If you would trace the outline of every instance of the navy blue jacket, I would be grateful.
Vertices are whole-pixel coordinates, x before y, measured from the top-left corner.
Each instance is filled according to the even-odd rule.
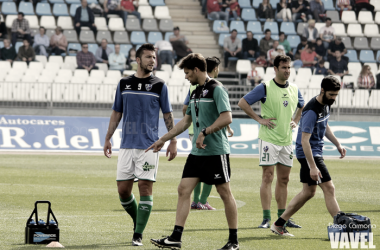
[[[75,24],[80,22],[81,16],[81,14],[82,6],[79,6],[76,10],[76,12],[74,18],[74,27],[75,25]],[[89,17],[89,23],[94,23],[94,16],[92,11],[87,5],[87,10]]]

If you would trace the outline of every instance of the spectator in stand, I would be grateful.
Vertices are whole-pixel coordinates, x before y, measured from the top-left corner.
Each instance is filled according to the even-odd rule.
[[[181,35],[180,33],[180,29],[178,26],[173,28],[173,35],[170,35],[169,37],[169,41],[171,42],[180,41],[186,44],[186,46],[189,42],[185,35]]]
[[[325,67],[324,65],[325,61],[322,59],[321,59],[316,66],[315,75],[322,75],[326,76],[328,75],[328,71]]]
[[[1,48],[1,55],[0,59],[5,61],[9,61],[11,64],[16,59],[17,55],[14,47],[10,45],[10,43],[9,39],[4,39],[4,46],[5,47]]]
[[[45,33],[46,33],[46,31],[44,27],[40,27],[39,30],[39,34],[35,35],[34,38],[34,42],[33,47],[37,55],[41,55],[48,56],[47,49],[49,46],[49,39]]]
[[[301,42],[297,47],[296,52],[297,50],[296,54],[298,54],[300,56],[303,51],[307,48],[308,44],[307,38],[303,36],[301,36]]]
[[[325,11],[326,13],[326,11],[324,7],[324,2],[323,4],[322,0],[313,0],[315,1],[311,1],[310,4],[311,11],[313,15],[315,20],[318,22],[324,22],[326,17]]]
[[[279,35],[279,45],[282,45],[283,46],[285,50],[285,54],[291,58],[292,61],[293,59],[293,51],[292,51],[289,43],[286,39],[285,37],[285,33],[284,32],[280,32]]]
[[[269,62],[272,67],[274,64],[274,58],[279,55],[284,55],[285,57],[286,53],[285,55],[285,50],[283,46],[282,45],[278,45],[275,51],[272,52],[270,56],[271,56],[271,58]],[[274,42],[279,42],[277,41],[276,41]]]
[[[375,82],[374,77],[371,71],[371,69],[369,65],[364,65],[358,77],[357,82],[359,89],[374,89],[375,87]]]
[[[120,52],[120,46],[119,44],[115,44],[115,52],[110,54],[108,58],[109,66],[110,66],[109,69],[112,70],[119,70],[122,74],[125,67],[126,62],[126,58],[124,54]]]
[[[272,7],[268,0],[262,0],[262,4],[261,2],[258,8],[258,17],[261,18],[266,19],[266,21],[273,21],[274,17],[274,12]]]
[[[295,59],[293,63],[293,67],[297,70],[301,67],[303,66],[302,60],[300,58],[300,54],[296,53],[294,57],[294,59]]]
[[[332,58],[336,57],[335,54],[336,51],[339,50],[343,59],[348,61],[348,57],[344,56],[347,52],[347,50],[343,42],[341,37],[337,36],[335,40],[331,42],[329,46],[327,51],[328,55],[328,61],[330,62]]]
[[[265,32],[265,36],[260,41],[260,52],[265,54],[263,55],[266,55],[268,51],[268,50],[272,48],[274,40],[271,37],[271,31],[268,29],[266,29]]]
[[[291,4],[290,1],[288,4],[288,0],[282,0],[278,3],[277,4],[277,11],[276,18],[279,19],[283,19],[284,22],[292,22]]]
[[[279,54],[276,52],[278,45],[279,47],[279,43],[276,39],[273,43],[272,47],[269,51],[268,49],[267,56],[267,60],[270,66],[273,66],[274,58]],[[284,49],[282,45],[283,51]]]
[[[18,37],[22,37],[23,39],[27,39],[29,42],[29,44],[31,39],[30,32],[31,34],[29,23],[29,21],[24,18],[24,14],[23,12],[19,12],[18,15],[17,19],[16,19],[13,21],[11,30],[12,34],[12,46],[15,46]]]
[[[257,66],[266,68],[267,66],[266,54],[262,52],[260,52],[260,54],[258,58],[257,58],[255,62]]]
[[[113,53],[113,49],[109,47],[108,48],[108,43],[107,39],[102,39],[101,42],[101,46],[97,48],[96,52],[95,57],[98,63],[104,63],[108,64],[109,62],[109,58],[108,58],[111,53]]]
[[[299,20],[301,19],[305,22],[307,22],[308,18],[311,19],[312,19],[312,17],[309,2],[304,0],[294,0],[296,1],[292,1],[291,6],[292,4],[293,21]]]
[[[122,18],[124,22],[124,25],[125,27],[127,14],[125,14],[121,7],[120,2],[119,0],[104,0],[103,4],[104,14],[106,17],[108,22],[108,20],[107,15],[110,14],[117,15],[121,18]]]
[[[317,54],[313,49],[313,44],[309,42],[307,47],[301,54],[301,58],[303,65],[303,67],[307,68],[311,68],[312,72],[314,68],[314,67],[317,63],[318,62],[316,57],[317,55]]]
[[[178,26],[173,28],[173,35],[169,36],[169,40],[171,43],[174,51],[175,51],[177,58],[176,57],[176,62],[180,61],[183,58],[189,54],[192,53],[191,49],[187,47],[187,45],[189,42],[185,35],[182,35],[181,36],[179,27]]]
[[[208,17],[213,20],[224,20],[228,22],[228,16],[225,12],[221,11],[220,4],[223,1],[219,0],[207,0],[207,7]]]
[[[345,10],[350,10],[348,11],[352,10],[352,8],[351,1],[349,0],[337,0],[336,5],[340,10],[340,17],[342,16],[342,12]]]
[[[316,40],[315,51],[317,54],[319,56],[323,58],[326,56],[326,50],[321,39],[321,38],[318,37]]]
[[[232,17],[236,20],[240,20],[240,11],[241,13],[240,7],[237,1],[238,0],[229,0],[231,1],[227,1],[228,5],[228,10],[226,10],[228,17],[228,18]]]
[[[135,48],[131,48],[129,52],[129,54],[127,60],[127,68],[130,70],[137,70],[137,67],[136,52]],[[156,54],[158,54],[157,52]]]
[[[68,44],[66,37],[63,35],[62,28],[59,26],[57,26],[55,30],[55,34],[51,36],[50,41],[51,50],[51,54],[58,55],[60,55],[66,52],[66,51]]]
[[[253,58],[257,58],[259,55],[259,48],[257,39],[253,38],[253,34],[251,31],[247,31],[247,38],[244,38],[242,41],[242,45],[243,57],[244,59]]]
[[[19,61],[23,61],[27,63],[29,66],[29,62],[34,61],[35,59],[35,53],[32,47],[31,47],[28,39],[24,39],[23,42],[23,46],[20,47],[18,51],[18,54],[16,60]]]
[[[74,17],[75,29],[78,36],[79,37],[82,25],[83,26],[88,27],[93,31],[95,36],[96,36],[97,30],[96,26],[94,23],[94,15],[91,9],[88,7],[87,0],[81,0],[81,7],[76,8],[76,12]]]
[[[348,61],[342,59],[341,54],[341,53],[338,49],[335,53],[336,57],[331,60],[330,63],[330,67],[328,71],[329,74],[334,75],[339,75],[342,79],[344,75],[349,74],[347,64],[348,66]]]
[[[2,22],[1,17],[0,15],[0,39],[6,39],[7,37],[7,31],[6,26],[4,22]]]
[[[318,38],[318,31],[315,27],[315,21],[314,19],[310,19],[308,22],[308,27],[305,27],[303,32],[303,36],[306,37],[309,42],[315,43],[317,38]]]
[[[374,19],[375,15],[374,6],[369,3],[369,0],[355,0],[355,9],[356,15],[358,18],[359,12],[363,9],[364,9],[368,10],[372,12],[373,17]],[[379,0],[375,0],[377,1]]]
[[[326,18],[326,25],[322,27],[319,31],[320,38],[321,38],[326,49],[328,48],[331,41],[335,40],[335,29],[331,26],[332,22],[330,18]]]
[[[77,61],[77,65],[78,65],[77,69],[85,69],[89,72],[93,69],[97,69],[99,68],[95,65],[96,63],[96,59],[92,52],[88,51],[88,45],[87,43],[83,43],[82,46],[82,51],[79,51],[76,56]]]
[[[224,67],[227,68],[228,66],[228,61],[229,57],[236,57],[240,59],[242,58],[242,51],[241,53],[242,48],[242,44],[239,38],[237,38],[237,31],[238,30],[234,29],[231,31],[231,35],[227,37],[225,37],[224,42]]]
[[[162,65],[163,64],[171,64],[169,65],[173,66],[173,48],[170,42],[165,40],[160,40],[162,41],[157,41],[154,46],[154,47],[158,49],[158,54]]]
[[[123,12],[123,19],[125,24],[128,17],[128,15],[132,15],[137,17],[141,24],[141,15],[135,8],[134,4],[135,2],[137,8],[138,6],[138,0],[132,1],[134,0],[121,0],[120,7]],[[110,14],[109,12],[108,14]]]
[[[259,75],[256,69],[256,63],[254,62],[251,63],[251,68],[252,68],[250,72],[248,72],[247,77],[247,85],[256,86],[262,81],[262,76]]]

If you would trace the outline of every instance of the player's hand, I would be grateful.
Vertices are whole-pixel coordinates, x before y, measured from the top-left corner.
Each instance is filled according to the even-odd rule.
[[[262,125],[268,127],[268,129],[272,129],[277,125],[275,124],[272,122],[270,121],[272,120],[276,120],[276,118],[269,118],[267,119],[262,119],[258,122]]]
[[[159,139],[160,140],[158,140],[154,143],[147,149],[146,149],[145,153],[149,151],[150,149],[154,149],[153,150],[154,153],[159,152],[164,145],[165,142],[164,142]]]
[[[313,167],[315,168],[310,168],[310,175],[311,179],[315,180],[313,181],[318,181],[318,177],[323,178],[321,174],[321,173],[317,167]]]
[[[203,144],[205,137],[202,132],[198,135],[198,137],[196,141],[196,147],[199,149],[206,149],[204,148],[208,145]]]
[[[231,127],[227,126],[227,130],[229,134],[228,137],[233,137],[234,133],[234,131]]]
[[[297,127],[297,123],[293,121],[292,120],[290,124],[291,128],[292,129],[293,129]]]
[[[177,141],[176,139],[172,139],[167,149],[166,156],[166,157],[170,154],[168,161],[170,161],[174,159],[176,157],[177,153]]]
[[[341,148],[341,144],[338,148],[337,146],[337,149],[341,155],[340,159],[344,158],[346,154],[346,149],[342,147]]]
[[[111,158],[112,152],[112,146],[110,140],[106,140],[104,146],[104,154],[107,158]]]

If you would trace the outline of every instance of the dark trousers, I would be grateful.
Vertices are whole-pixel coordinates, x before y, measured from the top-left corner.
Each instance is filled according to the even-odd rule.
[[[92,23],[88,22],[80,22],[80,24],[77,28],[76,24],[73,25],[75,25],[75,29],[78,36],[78,40],[79,39],[81,28],[82,26],[87,27],[89,27],[94,33],[94,35],[96,38],[97,30],[96,26],[93,26]]]
[[[14,47],[17,41],[18,36],[19,37],[23,39],[27,39],[31,45],[31,38],[30,34],[25,34],[23,35],[17,32],[12,32],[12,36],[11,41],[13,47]]]
[[[225,68],[229,67],[228,66],[228,59],[231,57],[237,57],[238,59],[242,59],[242,53],[240,52],[235,55],[236,56],[232,56],[229,52],[225,51],[224,54],[224,60]]]
[[[66,51],[62,50],[57,47],[55,47],[50,51],[52,52],[49,54],[60,55],[63,53],[66,53]]]
[[[255,58],[255,59],[259,57],[260,53],[259,51],[256,51],[254,55],[251,55],[248,51],[244,51],[243,54],[243,59],[254,58]]]
[[[159,57],[162,64],[168,64],[173,65],[173,52],[169,50],[163,50],[159,52]]]
[[[325,22],[325,17],[318,16],[320,15],[318,14],[322,14],[324,13],[320,13],[319,10],[315,10],[311,13],[313,13],[313,16],[316,21],[317,22],[321,22],[319,21]]]
[[[97,69],[95,70],[99,69],[98,66],[93,66],[93,67],[90,71],[94,69]],[[77,69],[86,69],[81,66],[78,66]]]
[[[374,19],[375,15],[374,6],[368,3],[360,3],[355,5],[356,11],[355,9],[357,19],[359,14],[359,12],[362,10],[360,9],[364,9],[364,8],[372,12],[372,13]]]
[[[124,11],[120,10],[107,10],[109,11],[104,13],[104,14],[107,20],[107,24],[109,22],[109,18],[107,16],[108,14],[117,15],[118,15],[123,19],[124,23],[124,27],[126,24],[127,15],[124,15]]]

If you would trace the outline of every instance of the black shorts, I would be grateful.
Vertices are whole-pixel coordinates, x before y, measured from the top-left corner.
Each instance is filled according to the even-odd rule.
[[[320,181],[321,182],[314,181],[310,176],[310,169],[308,164],[306,158],[301,158],[297,160],[301,163],[300,175],[300,182],[304,183],[308,183],[309,186],[316,185],[326,182],[330,181],[331,179],[330,175],[322,157],[314,157],[314,160],[317,167],[321,173],[322,177]]]
[[[230,175],[231,177],[230,169],[229,154],[220,155],[204,156],[198,156],[189,154],[186,163],[184,167],[182,178],[200,178],[200,182],[203,182],[210,185],[221,184],[226,183],[230,181]]]

